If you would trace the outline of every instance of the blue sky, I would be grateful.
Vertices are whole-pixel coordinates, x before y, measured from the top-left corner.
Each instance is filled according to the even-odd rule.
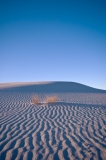
[[[11,1],[1,0],[0,3],[0,82],[11,82],[44,81],[71,81],[80,83],[97,88],[106,89],[106,1],[104,0],[62,0],[39,0],[31,1],[19,0]]]

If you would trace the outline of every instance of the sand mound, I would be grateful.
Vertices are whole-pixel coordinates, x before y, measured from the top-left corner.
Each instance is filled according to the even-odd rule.
[[[56,92],[54,93],[59,92],[74,92],[72,93],[76,92],[93,93],[106,93],[106,91],[104,90],[97,89],[81,84],[73,82],[38,82],[34,83],[36,82],[30,82],[32,83],[25,82],[27,83],[4,83],[0,84],[0,90],[10,90],[14,91],[29,92]]]

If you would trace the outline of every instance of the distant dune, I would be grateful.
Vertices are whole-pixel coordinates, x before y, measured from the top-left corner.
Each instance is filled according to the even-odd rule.
[[[91,93],[106,93],[106,90],[103,90],[94,88],[81,84],[73,82],[33,82],[27,83],[29,82],[25,82],[21,83],[1,83],[0,86],[0,90],[11,90],[16,91],[27,92],[25,91],[32,92],[76,92],[80,93],[78,92]]]
[[[0,160],[106,160],[106,91],[97,89],[83,85],[78,83],[70,82],[36,82],[30,83],[8,83],[0,84]],[[55,103],[47,104],[45,102],[46,96],[56,95],[60,99]],[[36,104],[35,105],[31,103],[31,99],[34,95],[38,95],[42,103]]]

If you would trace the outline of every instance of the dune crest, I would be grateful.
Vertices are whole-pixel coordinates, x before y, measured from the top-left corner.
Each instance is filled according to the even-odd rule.
[[[71,82],[30,82],[32,83],[25,82],[21,83],[21,82],[19,83],[4,83],[0,84],[0,90],[9,90],[16,91],[27,92],[25,91],[30,92],[74,92],[95,93],[106,93],[106,90],[103,90],[90,87],[79,83]]]

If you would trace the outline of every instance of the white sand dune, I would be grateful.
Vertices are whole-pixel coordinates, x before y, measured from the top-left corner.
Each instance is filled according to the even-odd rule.
[[[37,92],[33,90],[29,92],[25,90],[25,91],[17,89],[12,90],[5,87],[4,91],[2,85],[0,92],[0,160],[19,160],[23,159],[24,160],[41,160],[39,159],[48,160],[80,160],[88,160],[92,159],[97,160],[106,160],[106,93],[91,93],[63,92],[41,92]],[[52,104],[47,104],[33,105],[30,103],[31,97],[36,94],[40,95],[41,102],[44,102],[46,95],[57,95],[59,98],[59,102]],[[19,86],[23,88],[23,85]]]

